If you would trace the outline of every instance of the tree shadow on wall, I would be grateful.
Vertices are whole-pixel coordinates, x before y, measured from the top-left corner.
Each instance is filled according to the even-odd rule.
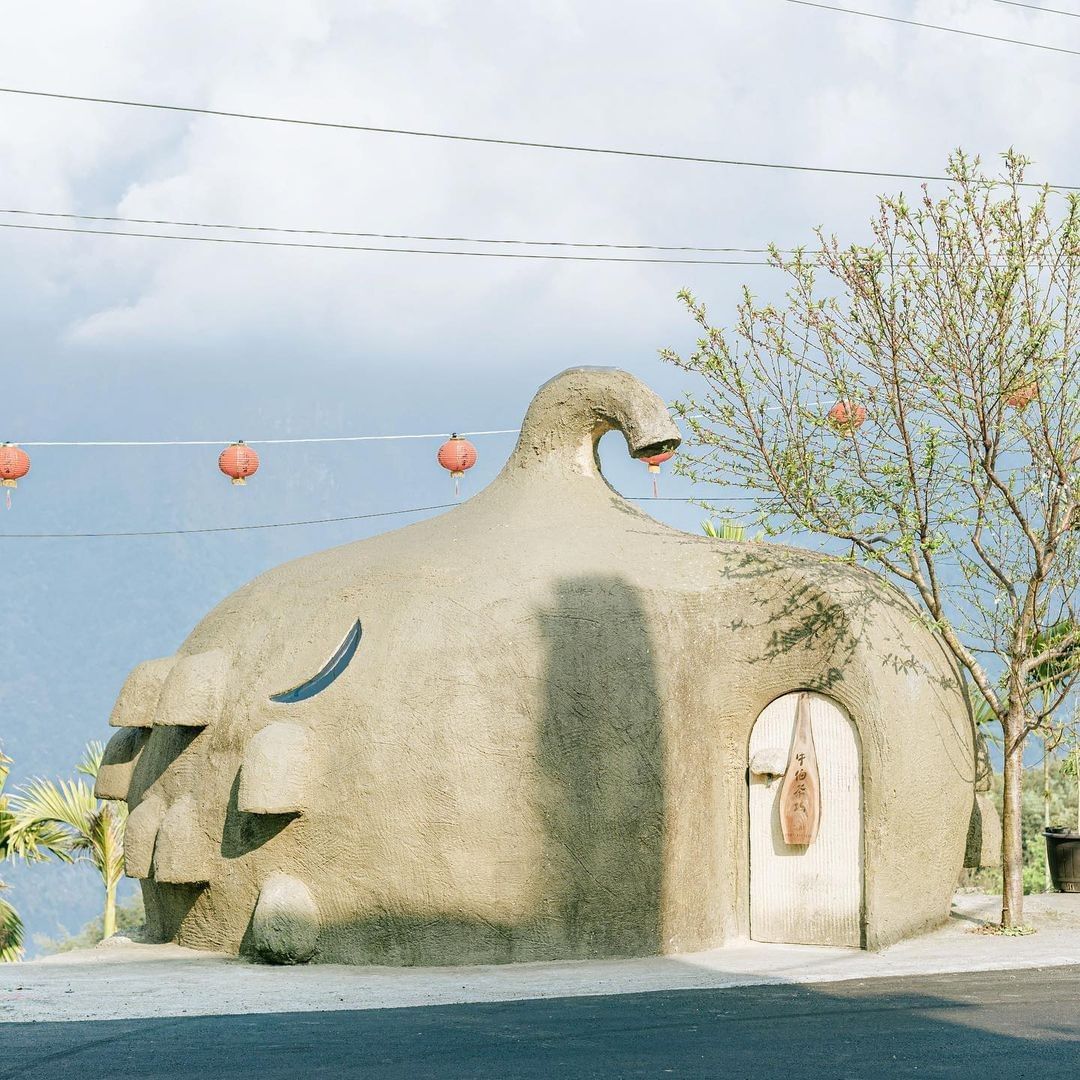
[[[731,630],[769,631],[763,648],[747,662],[767,669],[782,660],[784,672],[791,670],[793,654],[804,653],[806,667],[800,674],[798,687],[842,698],[841,685],[851,679],[850,669],[858,663],[871,678],[874,664],[887,676],[912,677],[937,700],[937,732],[953,771],[965,782],[975,782],[979,738],[972,720],[962,672],[941,639],[930,626],[927,614],[898,586],[875,571],[839,558],[815,556],[794,547],[770,544],[743,544],[732,550],[725,577],[752,585],[749,605],[732,620]],[[983,825],[973,791],[968,860],[985,857],[972,853],[983,837]],[[940,664],[912,644],[922,635],[932,635]]]
[[[747,545],[725,570],[725,578],[754,583],[751,610],[736,617],[731,629],[767,624],[771,630],[765,649],[749,662],[768,664],[799,650],[817,652],[820,669],[805,688],[826,692],[844,678],[844,671],[869,637],[878,636],[877,651],[881,666],[896,673],[915,673],[933,688],[942,700],[962,688],[962,680],[952,657],[938,640],[945,666],[953,671],[949,677],[925,665],[901,636],[883,635],[877,615],[885,607],[920,634],[930,632],[925,613],[898,587],[874,571],[839,558],[821,558],[782,544]]]

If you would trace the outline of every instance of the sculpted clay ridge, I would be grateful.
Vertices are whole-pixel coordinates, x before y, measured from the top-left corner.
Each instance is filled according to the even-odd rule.
[[[294,963],[456,964],[680,953],[760,934],[750,912],[759,856],[787,873],[826,856],[841,804],[853,815],[835,842],[848,844],[848,934],[872,949],[943,922],[965,854],[976,786],[975,735],[956,673],[904,597],[867,572],[790,548],[688,535],[664,526],[622,499],[601,476],[595,446],[608,430],[621,430],[633,457],[674,449],[681,439],[662,400],[628,372],[576,367],[544,384],[528,409],[513,456],[490,487],[439,518],[285,564],[236,591],[198,625],[175,657],[137,666],[120,695],[98,794],[129,802],[127,872],[141,881],[152,939]],[[821,836],[804,851],[765,851],[752,826],[787,761],[786,734],[750,752],[755,722],[787,724],[779,704],[800,693],[813,722],[823,795]],[[806,882],[779,892],[777,904],[799,903]],[[833,750],[828,723],[848,742]]]

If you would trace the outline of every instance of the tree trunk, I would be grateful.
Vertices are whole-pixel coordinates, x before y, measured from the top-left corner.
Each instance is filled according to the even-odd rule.
[[[116,932],[116,882],[106,882],[105,905],[103,919],[103,939],[107,939]]]
[[[1022,813],[1023,742],[1012,734],[1019,726],[1010,724],[1005,731],[1005,749],[1003,778],[1004,788],[1002,823],[1002,867],[1003,881],[1001,925],[1006,928],[1023,925],[1023,868]]]

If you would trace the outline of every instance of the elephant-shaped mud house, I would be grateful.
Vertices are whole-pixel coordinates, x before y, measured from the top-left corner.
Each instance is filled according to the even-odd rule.
[[[121,689],[97,794],[127,802],[126,874],[141,881],[150,939],[271,960],[434,965],[685,953],[751,939],[877,948],[943,923],[967,852],[974,816],[994,814],[978,780],[977,739],[958,673],[906,598],[874,575],[847,563],[772,543],[724,541],[667,528],[619,496],[600,474],[597,441],[617,428],[637,459],[673,449],[681,438],[663,401],[634,376],[615,369],[575,368],[541,386],[528,409],[515,450],[494,483],[450,512],[407,528],[309,556],[267,572],[226,599],[197,626],[175,656],[139,663]]]

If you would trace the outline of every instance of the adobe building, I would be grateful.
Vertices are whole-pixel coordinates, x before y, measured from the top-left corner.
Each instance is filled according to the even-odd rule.
[[[152,939],[286,962],[458,964],[684,953],[749,939],[879,948],[944,922],[969,842],[976,783],[976,738],[958,673],[904,596],[869,572],[808,552],[762,542],[735,543],[682,533],[659,523],[618,495],[601,476],[595,447],[606,431],[620,430],[634,458],[675,448],[680,436],[663,401],[633,376],[618,370],[578,367],[544,384],[529,407],[514,454],[490,487],[441,517],[292,562],[256,578],[212,610],[174,656],[138,665],[120,692],[98,795],[128,801],[127,874],[141,881]],[[808,772],[797,752],[809,737],[817,766]]]

